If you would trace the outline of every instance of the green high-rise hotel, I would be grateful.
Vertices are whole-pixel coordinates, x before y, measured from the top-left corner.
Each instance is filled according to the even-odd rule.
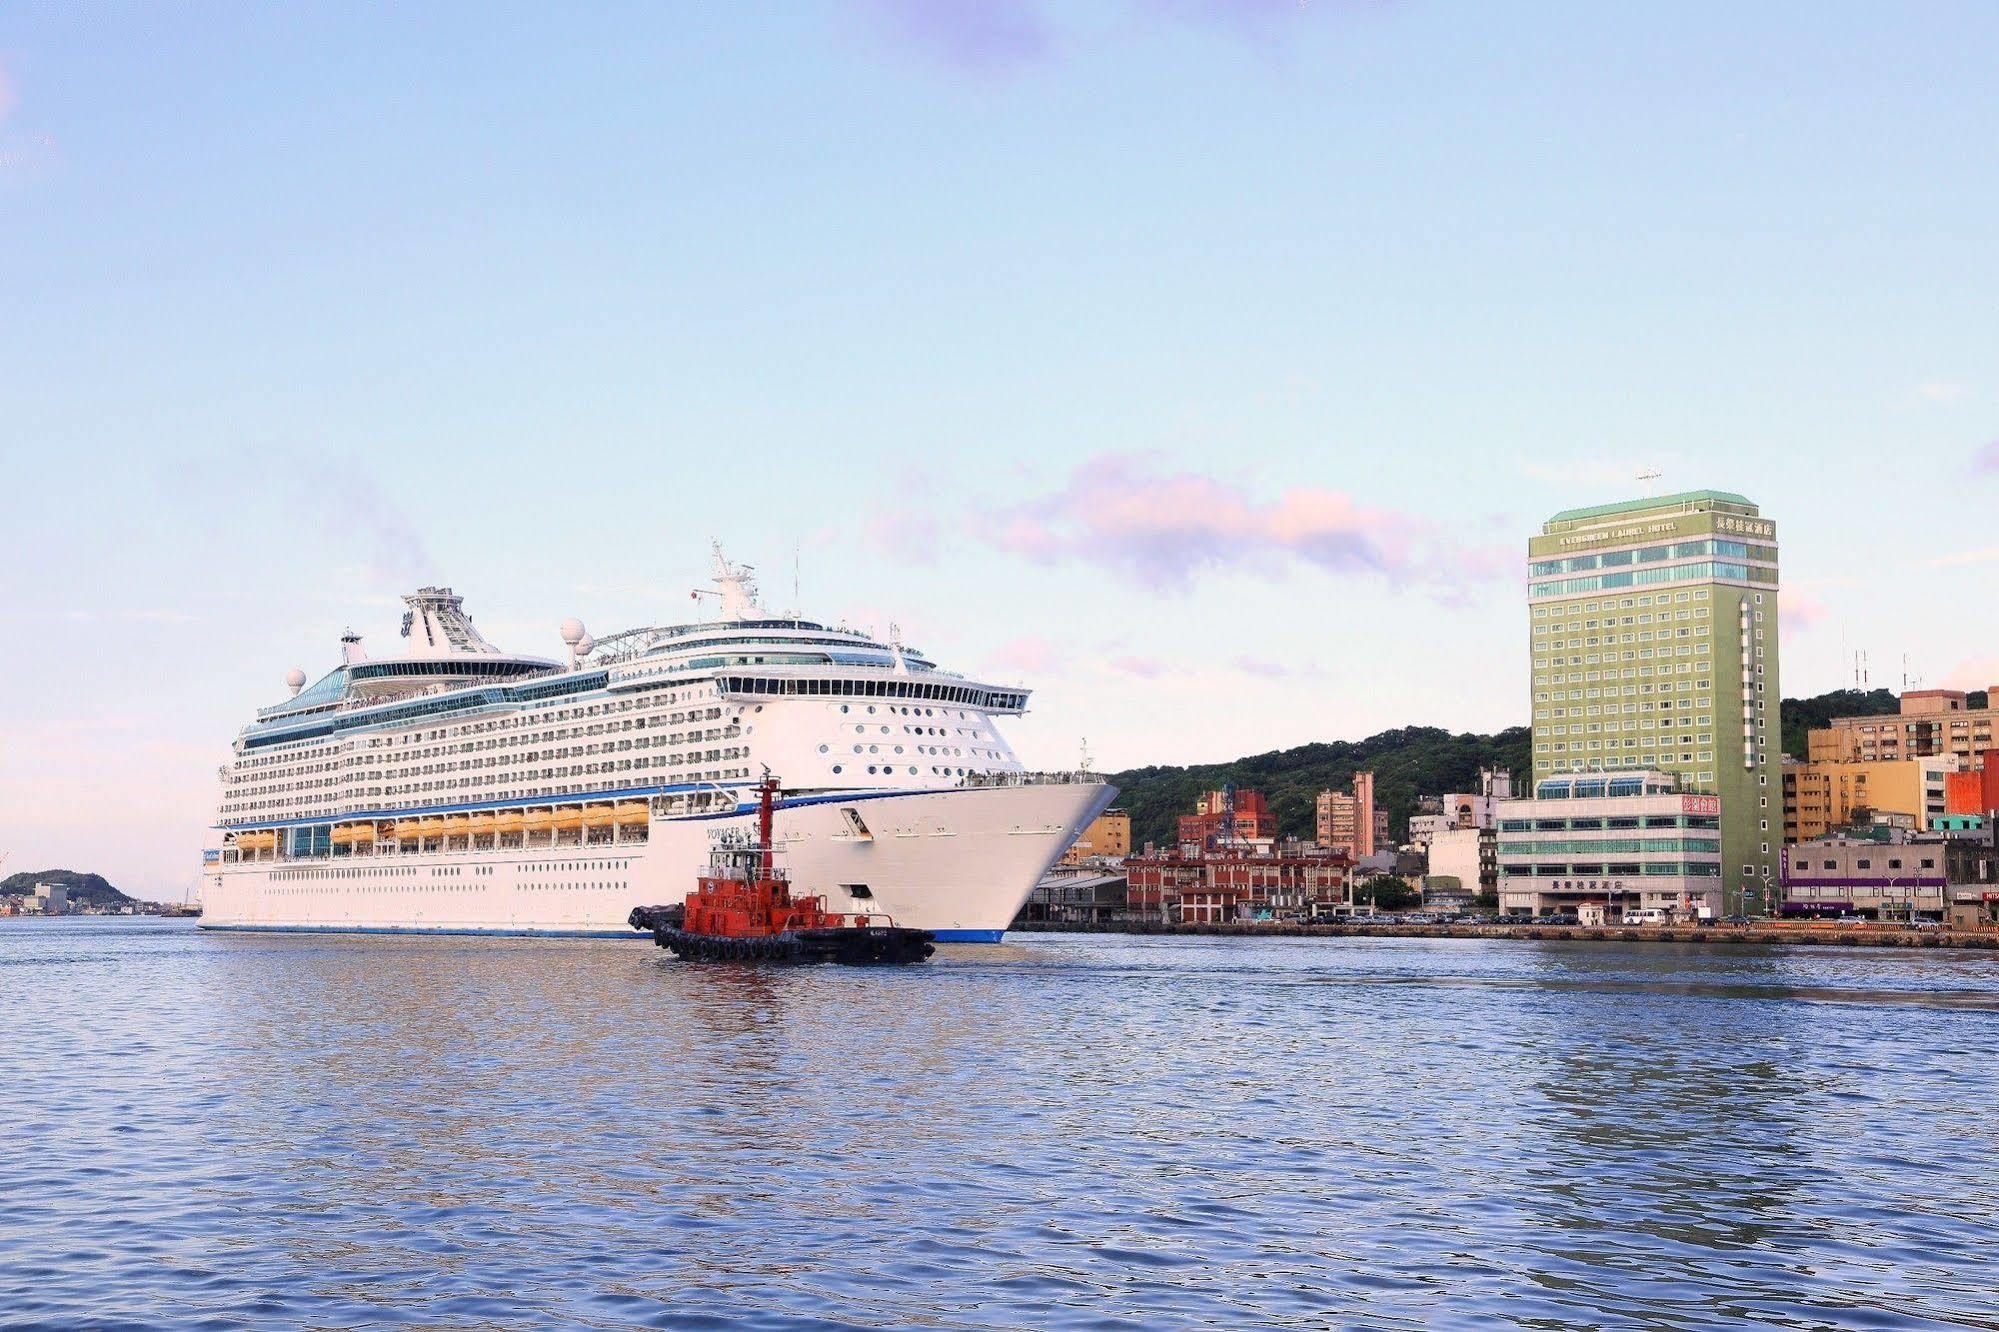
[[[1536,781],[1571,772],[1657,769],[1678,776],[1682,791],[1718,795],[1721,802],[1723,896],[1728,912],[1770,909],[1783,828],[1778,623],[1779,568],[1775,526],[1743,495],[1704,490],[1559,512],[1529,542],[1533,776]]]

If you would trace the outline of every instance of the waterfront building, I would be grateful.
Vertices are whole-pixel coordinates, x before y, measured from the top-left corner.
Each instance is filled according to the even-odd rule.
[[[27,900],[26,910],[30,913],[52,916],[67,915],[70,911],[67,885],[52,883],[35,883]]]
[[[1122,871],[1097,871],[1085,868],[1058,869],[1044,877],[1031,894],[1015,921],[1052,922],[1085,925],[1100,925],[1124,918],[1127,911],[1126,879]]]
[[[1354,772],[1351,795],[1330,791],[1320,792],[1316,802],[1316,841],[1324,849],[1340,852],[1355,861],[1373,854],[1388,841],[1387,812],[1376,808],[1374,773],[1363,769]]]
[[[1858,915],[1883,920],[1940,919],[1945,915],[1949,876],[1946,864],[1947,838],[1920,839],[1884,827],[1876,837],[1836,836],[1809,840],[1785,848],[1782,856],[1783,914],[1802,916]]]
[[[1532,798],[1500,802],[1497,852],[1499,904],[1503,913],[1537,915],[1599,903],[1614,916],[1626,908],[1660,908],[1684,915],[1721,914],[1725,906],[1722,799],[1712,794],[1685,792],[1675,774],[1652,770],[1558,776],[1537,781]]]
[[[1126,860],[1128,910],[1134,917],[1174,923],[1211,923],[1326,913],[1348,902],[1353,863],[1343,855],[1289,841],[1268,850],[1210,850],[1187,845],[1165,852],[1150,850]]]
[[[1814,761],[1874,761],[1949,754],[1960,759],[1960,769],[1972,767],[1976,755],[1999,744],[1994,724],[1999,712],[1991,703],[1997,687],[1986,692],[1986,707],[1971,709],[1966,692],[1940,689],[1907,691],[1900,696],[1900,711],[1898,715],[1834,718],[1826,727],[1813,729],[1808,736],[1808,758]]]
[[[1111,808],[1098,815],[1084,830],[1059,862],[1067,867],[1091,860],[1118,860],[1132,854],[1131,819],[1127,810]]]
[[[1671,773],[1681,797],[1712,796],[1719,803],[1722,902],[1728,912],[1767,907],[1782,836],[1782,791],[1779,767],[1778,550],[1774,524],[1742,495],[1705,490],[1557,512],[1528,543],[1534,786],[1565,774]]]
[[[1784,811],[1784,842],[1792,844],[1822,837],[1866,814],[1899,814],[1908,816],[1914,828],[1924,830],[1947,811],[1947,782],[1959,764],[1955,756],[1937,755],[1925,757],[1868,761],[1821,761],[1800,763],[1787,758],[1781,767]]]
[[[1276,838],[1276,823],[1261,792],[1230,789],[1206,792],[1201,796],[1194,813],[1180,816],[1178,822],[1178,841],[1184,845],[1204,846],[1240,842],[1270,842]]]

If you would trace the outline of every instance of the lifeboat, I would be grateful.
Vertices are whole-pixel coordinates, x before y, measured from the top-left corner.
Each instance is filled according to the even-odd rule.
[[[620,826],[646,826],[649,820],[649,810],[647,804],[642,801],[619,802],[615,808],[615,821]]]
[[[553,817],[553,826],[559,830],[581,829],[584,825],[584,816],[581,808],[569,807],[555,811]]]
[[[685,960],[803,963],[896,964],[920,962],[934,953],[932,932],[898,926],[883,914],[829,912],[823,896],[794,896],[785,875],[774,866],[772,824],[776,780],[767,776],[759,787],[758,840],[753,846],[718,846],[711,854],[710,869],[682,904],[634,908],[628,920],[634,929],[652,933],[655,943]]]
[[[465,830],[470,835],[481,835],[496,832],[498,825],[498,817],[490,814],[482,815],[475,814],[468,818]]]
[[[497,813],[493,818],[494,830],[502,833],[523,831],[528,818],[522,810],[508,810]]]
[[[449,837],[465,836],[469,833],[472,820],[468,815],[454,815],[443,818],[441,831],[442,835]]]
[[[393,824],[393,835],[400,840],[417,840],[422,834],[422,821],[417,819],[400,819]]]
[[[544,832],[556,827],[554,811],[545,808],[524,811],[524,828],[529,831]]]
[[[234,840],[234,845],[240,850],[261,850],[274,849],[276,845],[276,833],[271,831],[238,833]]]
[[[583,813],[584,825],[591,828],[609,827],[614,823],[615,815],[613,807],[608,804],[588,806]]]

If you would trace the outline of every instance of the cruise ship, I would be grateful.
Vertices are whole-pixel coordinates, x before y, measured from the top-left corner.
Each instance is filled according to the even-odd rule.
[[[749,835],[754,787],[767,770],[782,783],[774,830],[779,853],[798,889],[825,895],[829,910],[878,912],[949,941],[996,941],[1040,878],[1116,793],[1090,773],[1027,773],[998,727],[1027,709],[1028,690],[955,675],[899,641],[761,609],[751,568],[728,561],[716,548],[711,620],[592,638],[575,618],[559,626],[564,652],[551,659],[502,652],[482,637],[451,588],[430,586],[408,596],[396,651],[372,657],[351,629],[341,638],[339,663],[315,682],[293,669],[288,700],[260,710],[235,740],[203,859],[202,926],[208,929],[635,936],[626,923],[632,907],[680,901],[715,842]]]

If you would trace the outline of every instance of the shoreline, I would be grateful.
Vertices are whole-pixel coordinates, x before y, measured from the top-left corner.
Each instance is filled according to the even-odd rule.
[[[1119,922],[1087,925],[1063,922],[1018,922],[1009,928],[1008,934],[1050,933],[1264,937],[1499,939],[1617,943],[1675,943],[1981,950],[1999,951],[1999,931],[1938,928],[1788,926],[1772,925],[1726,926],[1516,926],[1424,924],[1353,924],[1313,925],[1285,922],[1241,922],[1222,924],[1165,924],[1153,922]]]

